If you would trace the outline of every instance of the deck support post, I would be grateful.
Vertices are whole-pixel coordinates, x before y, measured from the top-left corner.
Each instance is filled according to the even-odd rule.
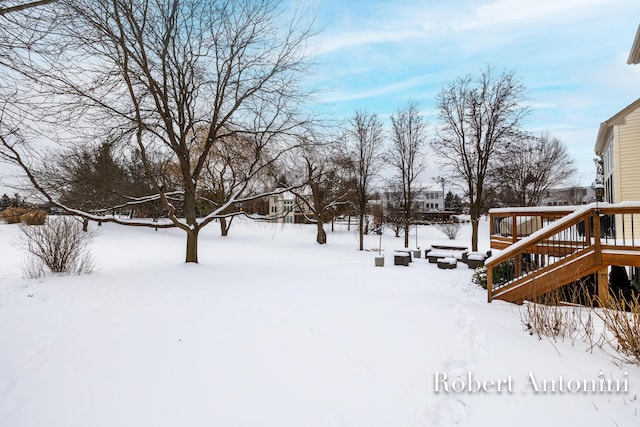
[[[603,266],[602,263],[601,232],[600,216],[598,211],[596,209],[593,216],[593,233],[595,252],[595,259],[596,265],[602,266],[603,268],[597,271],[596,275],[597,293],[599,304],[604,305],[608,304],[609,293],[608,270],[608,266]]]
[[[598,300],[601,305],[608,305],[609,292],[608,271],[608,266],[603,269],[598,271],[596,276],[597,288],[597,292]]]
[[[487,280],[487,287],[488,303],[492,302],[493,296],[492,288],[493,286],[493,266],[489,266],[486,268]]]

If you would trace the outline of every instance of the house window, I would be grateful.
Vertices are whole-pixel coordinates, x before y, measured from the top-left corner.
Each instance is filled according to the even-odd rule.
[[[613,170],[614,166],[613,159],[613,147],[614,143],[613,139],[608,146],[604,154],[603,159],[603,163],[605,186],[605,202],[613,203],[614,199],[613,190]]]
[[[611,141],[606,150],[603,157],[604,176],[607,177],[612,173],[613,169],[613,145],[614,145],[613,141]]]

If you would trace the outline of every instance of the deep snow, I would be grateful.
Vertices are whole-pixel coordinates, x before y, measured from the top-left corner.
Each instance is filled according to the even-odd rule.
[[[200,234],[200,265],[182,264],[185,239],[179,230],[152,230],[104,224],[91,248],[98,264],[93,275],[23,279],[19,267],[21,256],[13,247],[12,240],[19,232],[16,226],[0,224],[0,426],[297,426],[545,426],[549,425],[640,426],[640,367],[619,364],[598,349],[588,353],[583,343],[541,341],[523,331],[517,306],[500,302],[486,303],[486,292],[470,283],[472,271],[459,264],[456,270],[441,270],[421,257],[406,267],[393,265],[392,252],[403,244],[388,231],[383,237],[386,267],[374,268],[374,251],[357,252],[357,234],[340,225],[332,234],[327,226],[328,245],[315,244],[315,225],[288,225],[235,221],[228,237],[222,238],[215,223]],[[536,393],[527,383],[530,374],[537,379],[597,379],[600,372],[607,378],[628,379],[628,393]],[[435,393],[435,374],[500,381],[511,378],[512,391]],[[420,247],[448,241],[433,227],[423,225],[417,234]],[[481,249],[488,249],[488,222],[481,222]],[[365,239],[367,250],[377,248],[379,236],[371,235]],[[470,227],[465,224],[457,243],[469,243]]]

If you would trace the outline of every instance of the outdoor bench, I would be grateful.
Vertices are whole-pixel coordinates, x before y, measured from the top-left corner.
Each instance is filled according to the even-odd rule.
[[[477,252],[473,252],[467,256],[467,262],[468,268],[473,269],[484,266],[484,262],[487,257],[486,253]]]
[[[400,253],[406,253],[409,257],[409,261],[407,262],[412,262],[412,253],[413,251],[409,249],[397,249],[393,251],[397,254]]]
[[[402,252],[396,252],[394,255],[394,265],[398,265],[409,266],[410,258],[410,254]]]
[[[429,263],[436,263],[438,258],[455,258],[460,261],[466,263],[467,261],[468,252],[466,249],[462,251],[460,250],[451,250],[433,249],[425,253]]]
[[[457,259],[453,257],[444,257],[446,258],[441,258],[437,259],[437,264],[438,268],[443,269],[452,269],[457,268]]]

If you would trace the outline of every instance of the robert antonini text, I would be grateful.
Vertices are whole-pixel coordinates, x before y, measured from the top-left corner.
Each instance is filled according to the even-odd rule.
[[[629,387],[628,373],[624,372],[621,378],[615,378],[611,376],[605,376],[604,372],[600,372],[595,378],[567,378],[560,376],[553,378],[539,378],[534,372],[530,372],[524,377],[519,390],[524,392],[543,393],[581,393],[614,394],[629,393]],[[434,392],[439,393],[514,393],[516,383],[512,376],[500,378],[477,378],[472,372],[468,372],[464,375],[452,377],[444,372],[435,372],[434,377]]]

